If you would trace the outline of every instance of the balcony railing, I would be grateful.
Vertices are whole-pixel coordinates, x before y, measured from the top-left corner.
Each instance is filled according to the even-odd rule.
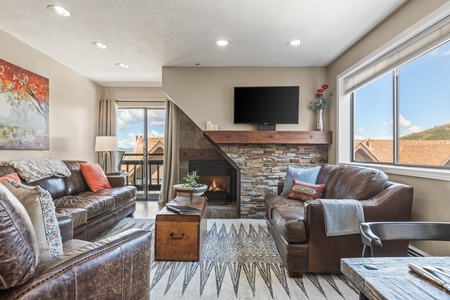
[[[146,183],[148,188],[146,189],[150,192],[160,191],[161,187],[163,171],[163,154],[147,154],[148,159],[147,170],[147,179],[145,183],[143,179],[144,154],[140,153],[124,153],[124,154],[120,163],[120,171],[128,173],[128,185],[132,185],[137,186],[138,192],[144,192],[144,184]]]

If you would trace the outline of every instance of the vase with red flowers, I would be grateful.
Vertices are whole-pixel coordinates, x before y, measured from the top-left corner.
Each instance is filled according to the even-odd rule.
[[[316,92],[316,97],[314,101],[310,101],[310,105],[308,105],[308,109],[317,111],[317,130],[319,131],[323,131],[324,129],[323,114],[323,110],[327,107],[328,103],[328,102],[324,96],[325,89],[326,90],[327,90],[329,86],[327,84],[323,84]]]

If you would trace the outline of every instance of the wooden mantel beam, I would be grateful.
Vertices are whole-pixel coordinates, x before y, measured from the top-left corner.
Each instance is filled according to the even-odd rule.
[[[217,144],[332,144],[332,131],[204,131],[203,136]]]

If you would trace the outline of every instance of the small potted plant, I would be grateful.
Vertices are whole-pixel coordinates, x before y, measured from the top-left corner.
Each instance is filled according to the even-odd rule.
[[[179,184],[174,185],[174,188],[179,196],[190,198],[191,195],[196,196],[200,196],[207,190],[208,186],[203,184],[198,183],[199,176],[197,171],[192,171],[187,174],[186,177],[183,177],[185,183]]]

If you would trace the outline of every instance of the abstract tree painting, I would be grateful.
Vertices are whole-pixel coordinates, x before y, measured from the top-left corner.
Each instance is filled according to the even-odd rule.
[[[49,150],[49,143],[49,80],[41,76],[0,59],[0,150]]]

